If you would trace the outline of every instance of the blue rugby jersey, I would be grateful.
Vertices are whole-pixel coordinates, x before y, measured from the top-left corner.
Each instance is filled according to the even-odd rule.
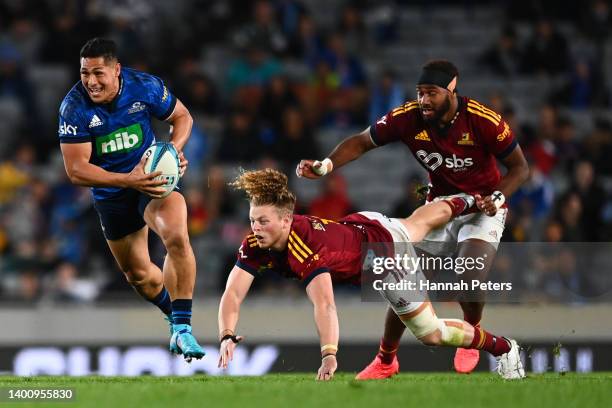
[[[136,166],[147,148],[155,142],[155,136],[151,127],[151,115],[161,120],[167,119],[172,113],[176,104],[176,98],[168,90],[160,78],[146,73],[122,67],[120,77],[120,88],[118,94],[110,104],[96,104],[92,102],[83,85],[80,81],[71,89],[61,103],[59,111],[59,135],[60,143],[92,143],[91,163],[111,172],[128,173]],[[94,199],[107,199],[120,195],[123,188],[95,187],[92,191]]]

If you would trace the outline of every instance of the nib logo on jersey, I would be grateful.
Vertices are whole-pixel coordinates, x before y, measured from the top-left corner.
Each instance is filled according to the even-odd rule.
[[[443,163],[447,169],[451,169],[455,172],[468,170],[466,169],[474,164],[473,159],[470,157],[464,158],[458,157],[454,154],[449,158],[444,158],[441,154],[436,152],[432,153],[429,153],[423,150],[416,151],[417,158],[421,161],[426,168],[433,172]]]
[[[107,135],[96,138],[96,151],[99,156],[106,154],[122,152],[122,153],[129,152],[138,148],[142,145],[143,139],[143,134],[139,123],[127,127],[118,129]]]

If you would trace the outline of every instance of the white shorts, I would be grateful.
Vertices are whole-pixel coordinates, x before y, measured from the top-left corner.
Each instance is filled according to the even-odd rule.
[[[395,245],[395,254],[401,254],[406,253],[411,257],[418,257],[411,242],[408,231],[398,218],[390,218],[378,212],[360,212],[360,214],[372,220],[378,221],[390,234],[397,245]],[[390,305],[397,315],[401,315],[412,312],[420,307],[427,298],[427,293],[413,290],[380,290],[379,292],[382,296]],[[417,282],[424,277],[420,268],[416,274],[409,275],[403,279],[409,279]],[[396,282],[390,273],[383,280],[383,282]]]
[[[500,207],[495,216],[491,217],[479,212],[460,216],[449,222],[440,228],[433,230],[425,237],[421,243],[415,243],[415,247],[437,256],[450,256],[454,255],[457,249],[457,244],[465,241],[469,239],[478,239],[488,242],[497,249],[501,238],[505,228],[505,220],[509,209]]]

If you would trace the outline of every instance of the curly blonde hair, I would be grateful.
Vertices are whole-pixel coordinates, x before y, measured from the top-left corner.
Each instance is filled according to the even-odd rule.
[[[229,185],[237,190],[243,190],[246,194],[251,205],[259,206],[262,205],[272,205],[280,209],[286,210],[293,214],[297,197],[288,189],[288,177],[283,173],[275,169],[267,168],[262,170],[248,170],[241,169],[239,175]]]

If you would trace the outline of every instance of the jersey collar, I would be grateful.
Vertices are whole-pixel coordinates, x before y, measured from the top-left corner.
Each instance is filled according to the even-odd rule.
[[[457,95],[457,109],[455,114],[452,120],[446,125],[442,127],[437,127],[437,131],[442,135],[446,135],[455,122],[457,121],[461,113],[464,109],[465,105],[463,98],[461,96]]]
[[[103,105],[111,112],[113,112],[116,110],[118,102],[119,99],[122,94],[124,82],[123,76],[122,72],[119,77],[120,86],[116,96],[114,97],[112,101],[107,104]]]

